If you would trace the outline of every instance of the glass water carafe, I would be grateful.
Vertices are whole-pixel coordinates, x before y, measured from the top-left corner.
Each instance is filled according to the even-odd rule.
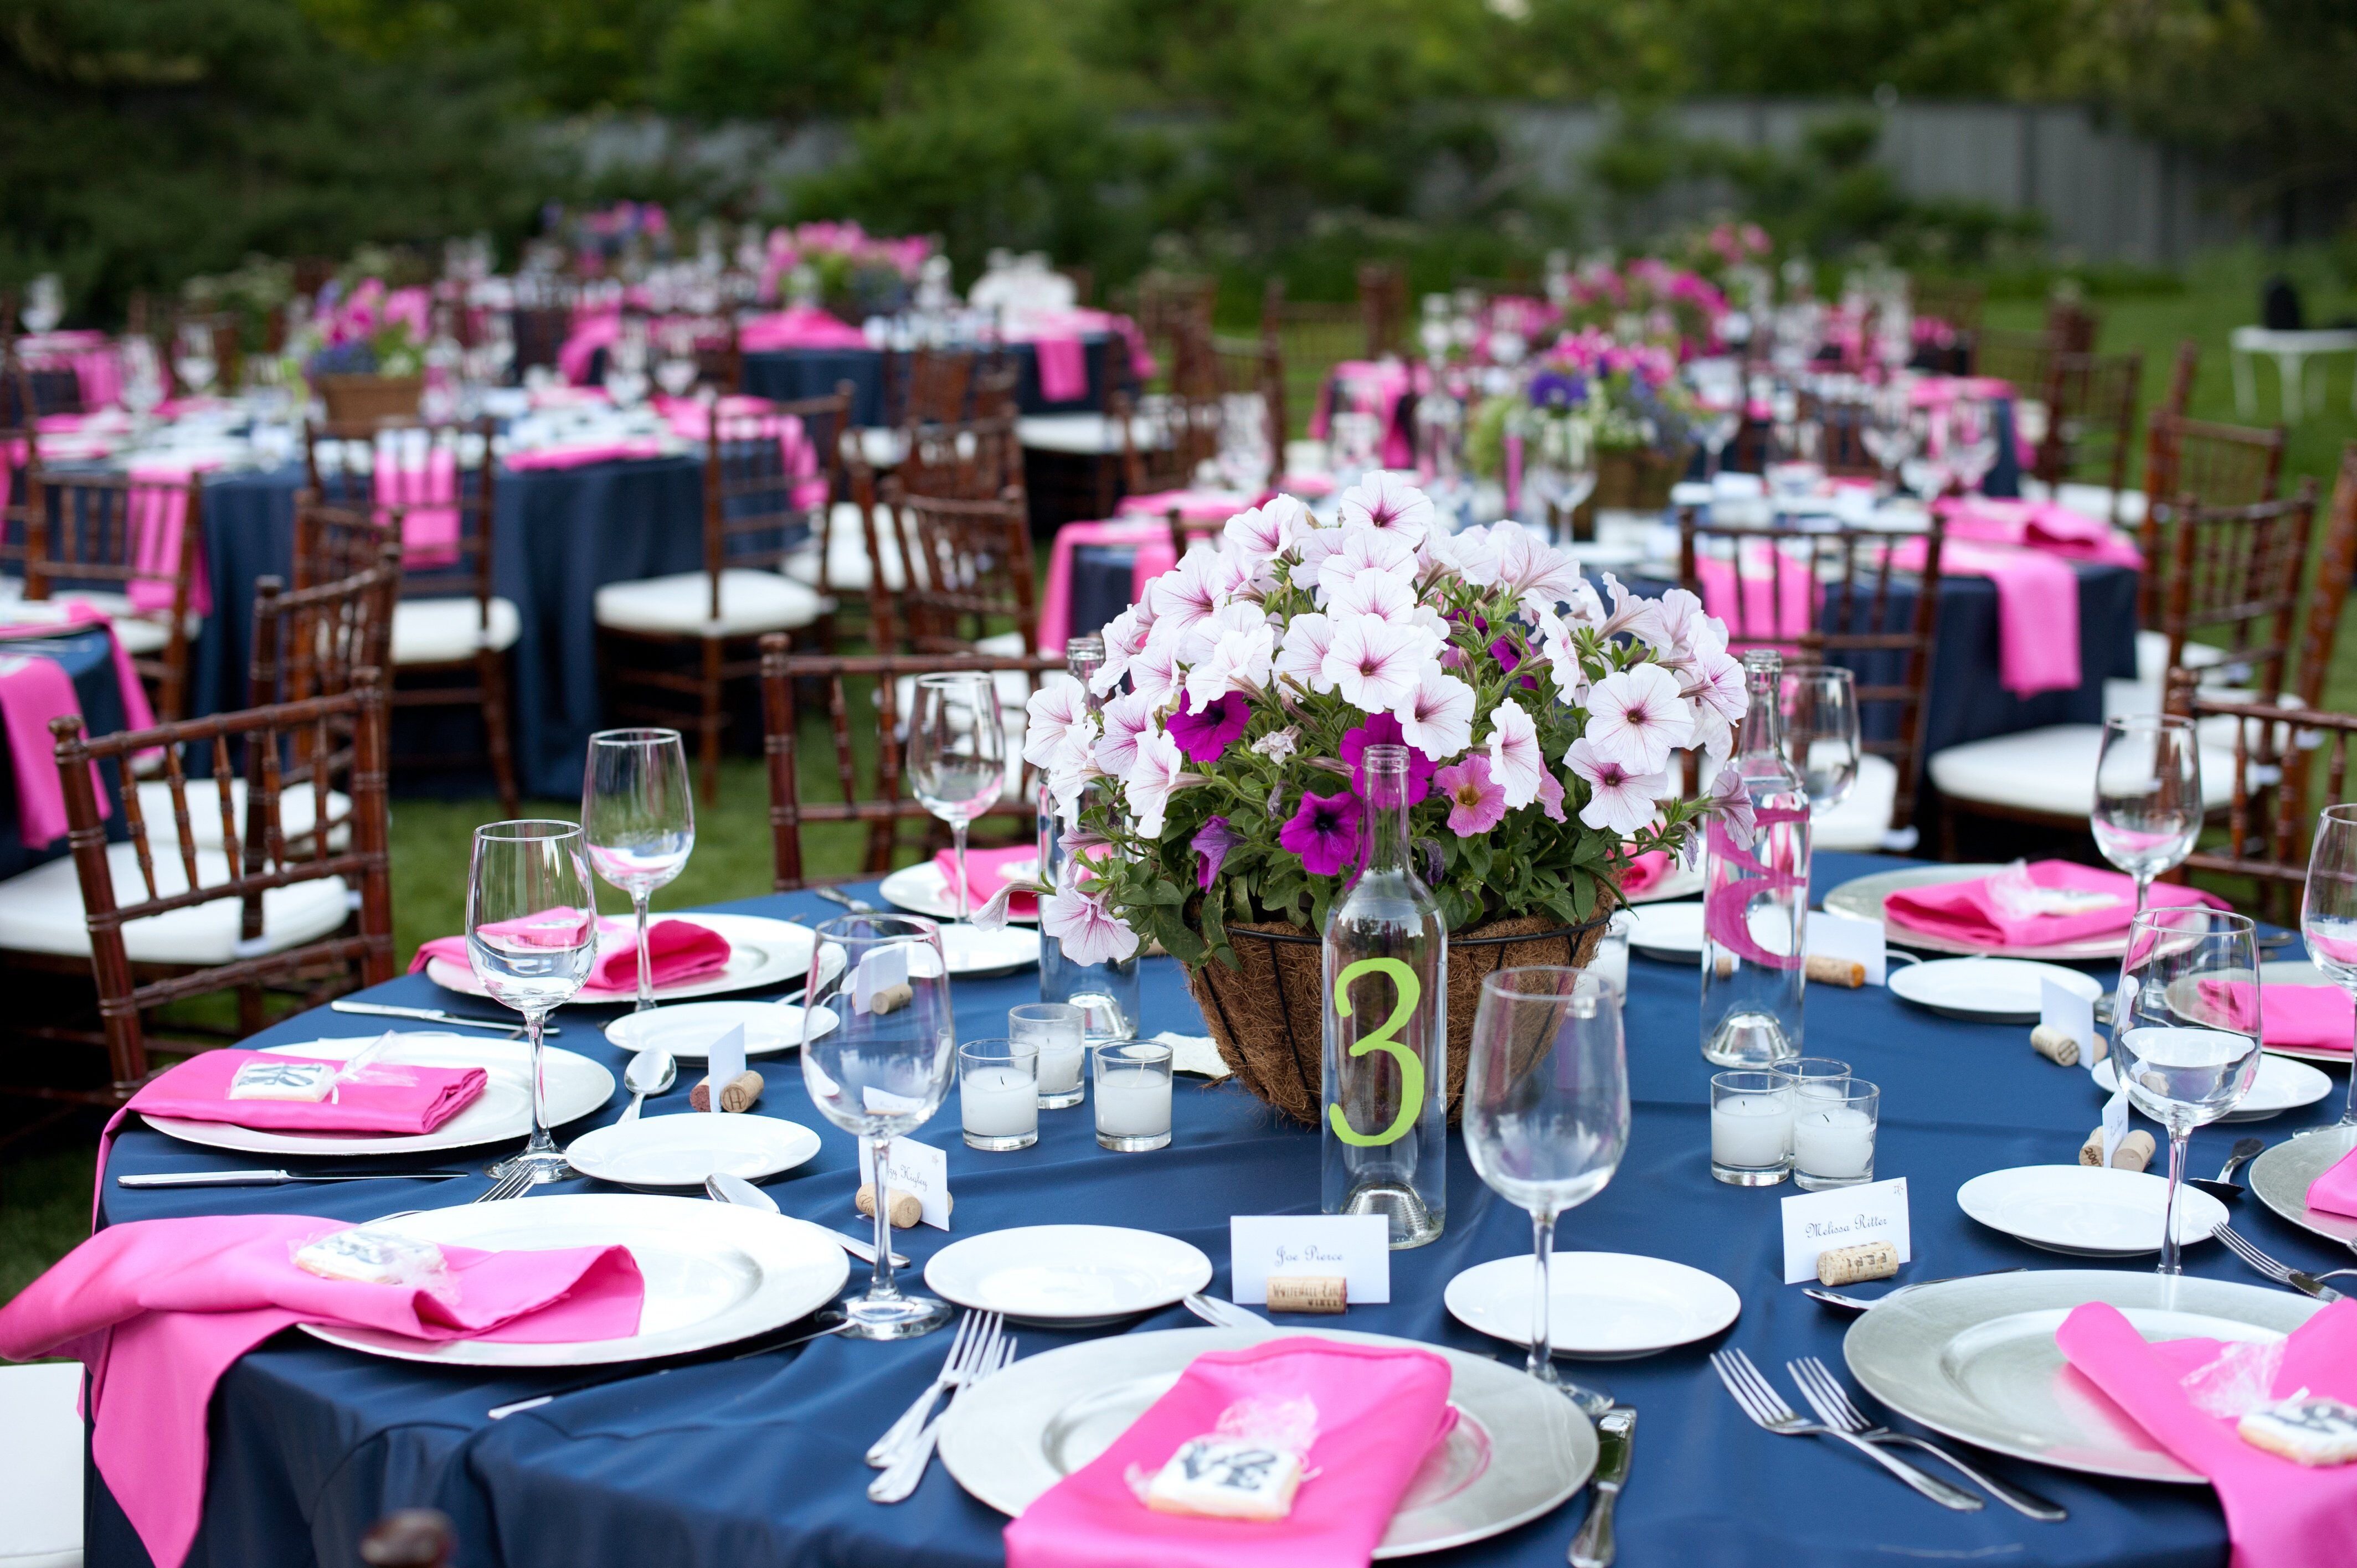
[[[1329,913],[1323,937],[1322,1208],[1325,1213],[1383,1214],[1394,1250],[1420,1246],[1439,1237],[1446,1209],[1446,1108],[1448,1081],[1447,936],[1437,902],[1408,862],[1406,749],[1378,745],[1366,749],[1365,854],[1361,875]]]
[[[1058,941],[1044,940],[1040,958],[1040,1001],[1072,1004],[1083,1012],[1083,1044],[1090,1046],[1135,1038],[1138,1025],[1140,987],[1137,955],[1114,962],[1080,964],[1064,956]],[[1043,776],[1039,790],[1037,821],[1041,879],[1050,887],[1060,887],[1085,874],[1080,863],[1066,850],[1053,800]],[[1082,687],[1091,714],[1101,712],[1102,701],[1090,685],[1104,661],[1104,647],[1100,636],[1070,639],[1067,649],[1069,672]]]
[[[1803,781],[1783,755],[1778,693],[1781,655],[1760,649],[1743,656],[1749,705],[1743,722],[1741,747],[1732,762],[1750,802],[1755,822],[1752,843],[1745,846],[1714,816],[1706,829],[1704,942],[1701,974],[1701,1049],[1706,1060],[1722,1067],[1758,1068],[1803,1054],[1805,935],[1811,847],[1809,803]]]

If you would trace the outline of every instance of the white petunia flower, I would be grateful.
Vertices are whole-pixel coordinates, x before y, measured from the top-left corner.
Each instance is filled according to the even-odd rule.
[[[1033,693],[1027,701],[1028,720],[1023,752],[1024,759],[1036,768],[1047,768],[1055,756],[1063,749],[1070,729],[1089,717],[1085,694],[1078,683],[1068,680],[1050,683]]]
[[[1200,713],[1230,691],[1257,693],[1269,685],[1275,649],[1274,628],[1254,606],[1232,603],[1204,626],[1220,627],[1220,636],[1202,660],[1189,671],[1186,685],[1189,713]]]
[[[1641,664],[1609,675],[1590,690],[1587,703],[1589,718],[1584,736],[1599,757],[1617,763],[1633,774],[1647,775],[1662,772],[1672,750],[1687,744],[1693,726],[1692,710],[1681,695],[1676,678],[1656,665]]]
[[[1182,676],[1178,649],[1181,635],[1171,629],[1176,622],[1160,621],[1143,650],[1130,660],[1127,671],[1134,693],[1146,695],[1158,709],[1181,687]]]
[[[1588,827],[1631,835],[1657,820],[1659,799],[1670,789],[1665,772],[1636,773],[1599,751],[1584,737],[1572,743],[1564,758],[1565,765],[1591,785],[1591,801],[1580,811],[1580,821]]]
[[[1412,585],[1415,565],[1414,549],[1399,536],[1366,527],[1348,527],[1313,536],[1313,540],[1323,539],[1329,533],[1338,536],[1318,564],[1316,583],[1322,600],[1344,588],[1358,574],[1371,569],[1394,574]]]
[[[1537,799],[1547,765],[1534,720],[1510,697],[1501,702],[1491,715],[1492,728],[1487,743],[1491,779],[1502,788],[1509,811],[1527,806]]]
[[[1379,470],[1369,473],[1341,496],[1337,514],[1343,524],[1363,526],[1400,537],[1411,549],[1423,542],[1436,521],[1435,508],[1426,494],[1399,475]]]
[[[1389,712],[1408,699],[1416,690],[1420,668],[1432,660],[1423,634],[1411,628],[1394,626],[1372,616],[1358,616],[1339,622],[1323,661],[1322,671],[1343,699],[1369,713]]]
[[[1322,694],[1333,689],[1333,680],[1324,672],[1324,662],[1335,631],[1334,623],[1325,615],[1313,612],[1294,616],[1285,631],[1282,649],[1273,665],[1275,675],[1291,677],[1307,690]]]
[[[1173,568],[1148,583],[1146,601],[1154,617],[1157,630],[1180,634],[1218,609],[1226,598],[1218,585],[1223,571],[1215,555],[1209,552],[1190,552]]]
[[[1269,733],[1252,744],[1248,749],[1254,753],[1281,763],[1298,749],[1298,731],[1291,725]]]
[[[1501,523],[1492,530],[1492,542],[1498,552],[1493,586],[1514,594],[1523,611],[1533,616],[1587,592],[1591,595],[1571,555],[1542,541],[1525,527]]]
[[[1154,701],[1134,691],[1112,701],[1102,711],[1103,734],[1093,746],[1096,764],[1107,775],[1125,778],[1135,764],[1138,739],[1156,729]]]
[[[1147,840],[1158,837],[1163,830],[1169,796],[1176,789],[1188,760],[1173,738],[1160,730],[1138,737],[1134,763],[1125,780],[1125,795],[1134,819],[1135,832]]]
[[[1314,526],[1303,503],[1294,497],[1280,494],[1255,507],[1231,518],[1223,527],[1223,538],[1230,544],[1263,561],[1286,552]]]
[[[1408,623],[1418,605],[1412,584],[1396,573],[1372,569],[1357,572],[1349,582],[1329,596],[1326,613],[1338,618],[1350,615],[1372,615],[1394,623]]]
[[[1105,625],[1101,633],[1106,654],[1105,662],[1090,683],[1092,691],[1101,697],[1116,688],[1131,661],[1144,648],[1153,633],[1154,617],[1145,605],[1133,605]]]
[[[1475,690],[1466,682],[1441,671],[1437,663],[1426,662],[1420,669],[1415,691],[1394,705],[1392,711],[1400,725],[1403,740],[1435,762],[1446,762],[1465,751],[1471,745],[1471,726],[1477,701]]]
[[[1085,965],[1125,961],[1137,951],[1140,940],[1135,931],[1113,913],[1102,895],[1082,894],[1076,885],[1068,884],[1040,902],[1040,929],[1043,935],[1059,942],[1065,956],[1076,964]]]

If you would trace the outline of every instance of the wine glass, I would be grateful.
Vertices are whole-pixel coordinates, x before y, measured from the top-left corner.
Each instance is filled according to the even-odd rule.
[[[28,285],[20,311],[20,318],[27,331],[36,337],[45,335],[59,325],[65,314],[65,301],[61,280],[57,273],[44,273],[34,277]]]
[[[992,677],[986,672],[952,672],[919,676],[909,731],[908,768],[911,793],[931,813],[951,824],[955,854],[957,921],[963,923],[969,917],[970,893],[966,870],[966,845],[969,824],[996,802],[1004,786],[1006,736]]]
[[[1779,693],[1787,757],[1803,779],[1813,813],[1823,814],[1840,805],[1853,791],[1860,767],[1861,734],[1854,672],[1846,668],[1824,665],[1792,665],[1780,673]]]
[[[2301,909],[2301,934],[2310,958],[2334,983],[2357,995],[2357,804],[2335,804],[2323,810],[2316,827]],[[2352,1071],[2348,1102],[2337,1127],[2357,1131],[2357,1071]]]
[[[599,875],[631,897],[636,925],[638,992],[635,1010],[642,1012],[655,1007],[648,933],[651,892],[674,878],[685,865],[694,843],[694,805],[681,735],[676,730],[651,728],[599,732],[590,736],[584,781],[582,821],[589,861]]]
[[[2198,737],[2190,719],[2177,715],[2144,714],[2106,719],[2098,760],[2091,827],[2096,844],[2108,862],[2136,879],[2136,914],[2144,912],[2153,879],[2184,861],[2197,840],[2203,816]]]
[[[122,381],[119,396],[125,408],[143,424],[150,413],[163,400],[165,395],[161,366],[152,342],[145,335],[133,334],[121,342]]]
[[[202,323],[183,323],[178,329],[174,368],[181,385],[193,396],[203,396],[213,382],[217,369],[210,329]]]
[[[1471,1164],[1490,1187],[1534,1217],[1534,1313],[1525,1369],[1535,1379],[1560,1388],[1592,1417],[1612,1405],[1610,1394],[1561,1379],[1552,1360],[1550,1262],[1556,1218],[1598,1194],[1610,1180],[1626,1149],[1631,1115],[1619,993],[1598,975],[1568,968],[1538,966],[1501,969],[1483,979],[1472,1036],[1463,1102],[1463,1134]]]
[[[1959,488],[1964,494],[1978,494],[1984,479],[1995,464],[1997,455],[1997,426],[1987,400],[1959,398],[1953,404],[1949,416],[1948,462]]]
[[[875,1191],[876,1259],[869,1290],[839,1308],[847,1337],[873,1339],[904,1338],[928,1333],[947,1320],[951,1309],[938,1299],[904,1294],[895,1286],[891,1262],[889,1165],[891,1139],[926,1122],[942,1103],[952,1077],[955,1033],[940,927],[920,917],[858,913],[817,927],[805,998],[806,1018],[832,1015],[835,1026],[802,1046],[803,1081],[813,1104],[831,1122],[860,1137],[871,1152]]]
[[[2166,1128],[2171,1143],[2159,1273],[2169,1276],[2182,1273],[2174,1214],[2191,1130],[2233,1111],[2255,1081],[2260,1063],[2260,1004],[2255,922],[2251,918],[2202,907],[2166,907],[2140,912],[2132,923],[2121,973],[2113,1050],[2118,1079],[2134,1107]]]
[[[594,967],[597,949],[597,919],[580,826],[561,821],[521,820],[479,827],[474,838],[466,914],[468,954],[473,973],[494,1001],[523,1014],[531,1053],[533,1132],[526,1148],[490,1169],[496,1177],[528,1169],[534,1183],[561,1179],[574,1174],[550,1135],[542,1035],[546,1015],[576,994]]]

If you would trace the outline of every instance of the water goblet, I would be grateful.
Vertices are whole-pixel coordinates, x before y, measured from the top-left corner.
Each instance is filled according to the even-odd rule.
[[[2337,985],[2357,996],[2357,803],[2327,806],[2316,824],[2301,911],[2301,934],[2311,961]],[[2357,1073],[2352,1073],[2349,1099],[2336,1128],[2345,1136],[2357,1130]]]
[[[2136,879],[2136,914],[2144,912],[2153,879],[2182,862],[2196,843],[2204,813],[2197,734],[2190,720],[2178,715],[2143,714],[2106,719],[2098,760],[2091,827],[2097,846],[2109,862]]]
[[[1779,686],[1786,752],[1793,768],[1802,778],[1813,814],[1823,814],[1839,806],[1852,792],[1859,772],[1861,748],[1860,725],[1854,671],[1835,665],[1791,665],[1780,672]]]
[[[648,938],[649,903],[652,890],[674,879],[689,859],[694,842],[694,805],[681,735],[675,730],[651,728],[603,731],[590,736],[584,782],[582,817],[588,859],[600,876],[631,898],[635,918],[638,986],[635,1011],[655,1007]]]
[[[967,877],[966,843],[970,823],[997,801],[1005,784],[1006,731],[990,674],[958,672],[919,676],[909,730],[908,767],[911,793],[930,812],[950,823],[954,846],[957,920],[964,923],[970,914],[970,887]]]
[[[534,1184],[560,1179],[574,1174],[550,1135],[543,1033],[547,1015],[576,993],[592,971],[596,957],[597,922],[581,827],[562,821],[525,820],[493,823],[476,830],[465,914],[469,967],[492,999],[523,1015],[529,1044],[533,1130],[526,1148],[490,1168],[495,1177],[529,1170]]]

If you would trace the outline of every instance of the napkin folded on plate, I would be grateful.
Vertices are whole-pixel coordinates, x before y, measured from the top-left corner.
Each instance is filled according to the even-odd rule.
[[[1290,1336],[1238,1350],[1206,1352],[1097,1459],[1057,1483],[1005,1529],[1008,1568],[1095,1568],[1107,1563],[1148,1562],[1166,1568],[1364,1568],[1421,1465],[1455,1424],[1448,1361],[1426,1351]],[[1167,1514],[1146,1509],[1126,1479],[1132,1466],[1150,1477],[1187,1441],[1217,1431],[1222,1412],[1245,1401],[1278,1403],[1304,1398],[1315,1402],[1318,1434],[1304,1465],[1317,1475],[1303,1483],[1285,1520],[1257,1521]]]
[[[199,1522],[205,1490],[208,1405],[217,1381],[237,1358],[295,1323],[379,1329],[430,1340],[477,1337],[540,1344],[628,1337],[637,1332],[645,1288],[636,1262],[624,1246],[487,1252],[450,1246],[441,1249],[452,1279],[441,1293],[416,1286],[328,1280],[295,1266],[292,1254],[313,1238],[348,1228],[347,1222],[302,1215],[222,1215],[124,1222],[97,1232],[0,1309],[0,1358],[70,1357],[91,1369],[84,1411],[92,1423],[91,1456],[158,1568],[180,1568]]]
[[[1885,898],[1885,916],[1904,927],[1996,949],[2045,946],[2125,933],[2134,915],[2135,885],[2127,875],[2057,860],[2030,863],[2026,868],[2029,880],[2037,888],[2110,896],[2113,902],[2072,912],[2026,913],[2009,906],[1995,885],[2006,875],[1895,891]],[[2155,884],[2147,900],[2152,907],[2204,905],[2223,909],[2224,901],[2185,886]]]
[[[694,981],[725,971],[732,950],[726,938],[707,927],[688,920],[657,919],[649,922],[648,943],[653,983],[659,986]],[[602,918],[597,924],[599,957],[582,990],[584,998],[635,993],[637,986],[636,928],[632,919]],[[469,964],[465,936],[435,939],[421,945],[413,960],[410,972],[422,971],[436,957],[464,967]]]
[[[2231,1568],[2340,1568],[2350,1561],[2350,1542],[2357,1537],[2357,1465],[2309,1467],[2254,1446],[2236,1434],[2234,1417],[2204,1413],[2185,1386],[2185,1379],[2219,1359],[2223,1347],[2214,1338],[2184,1338],[2149,1344],[2115,1307],[2092,1302],[2075,1308],[2057,1331],[2056,1340],[2067,1359],[2179,1461],[2210,1478],[2225,1513],[2232,1544]],[[2287,1337],[2267,1395],[2286,1398],[2299,1390],[2357,1404],[2357,1301],[2330,1305]]]
[[[1668,852],[1653,851],[1636,855],[1620,879],[1620,890],[1622,902],[1632,900],[1665,880],[1673,871],[1673,861]]]
[[[2352,1151],[2328,1168],[2312,1182],[2306,1196],[2307,1204],[2311,1208],[2357,1219],[2357,1148]]]
[[[1037,863],[1037,850],[1031,846],[1020,844],[996,850],[969,850],[966,855],[970,908],[977,908],[997,894],[1009,879],[1009,868],[1026,863]],[[954,902],[957,895],[956,856],[953,851],[942,851],[934,858],[949,898]],[[1039,904],[1035,895],[1017,893],[1010,898],[1009,914],[1017,917],[1036,915]]]
[[[434,1131],[480,1096],[489,1079],[484,1069],[393,1064],[379,1060],[337,1086],[333,1099],[316,1101],[229,1097],[232,1079],[248,1063],[279,1064],[327,1060],[226,1047],[202,1052],[159,1075],[134,1095],[127,1108],[152,1115],[224,1123],[256,1129],[326,1133],[421,1135]]]
[[[2311,985],[2261,982],[2261,1035],[2263,1046],[2348,1052],[2357,1033],[2357,1003],[2337,985]]]

